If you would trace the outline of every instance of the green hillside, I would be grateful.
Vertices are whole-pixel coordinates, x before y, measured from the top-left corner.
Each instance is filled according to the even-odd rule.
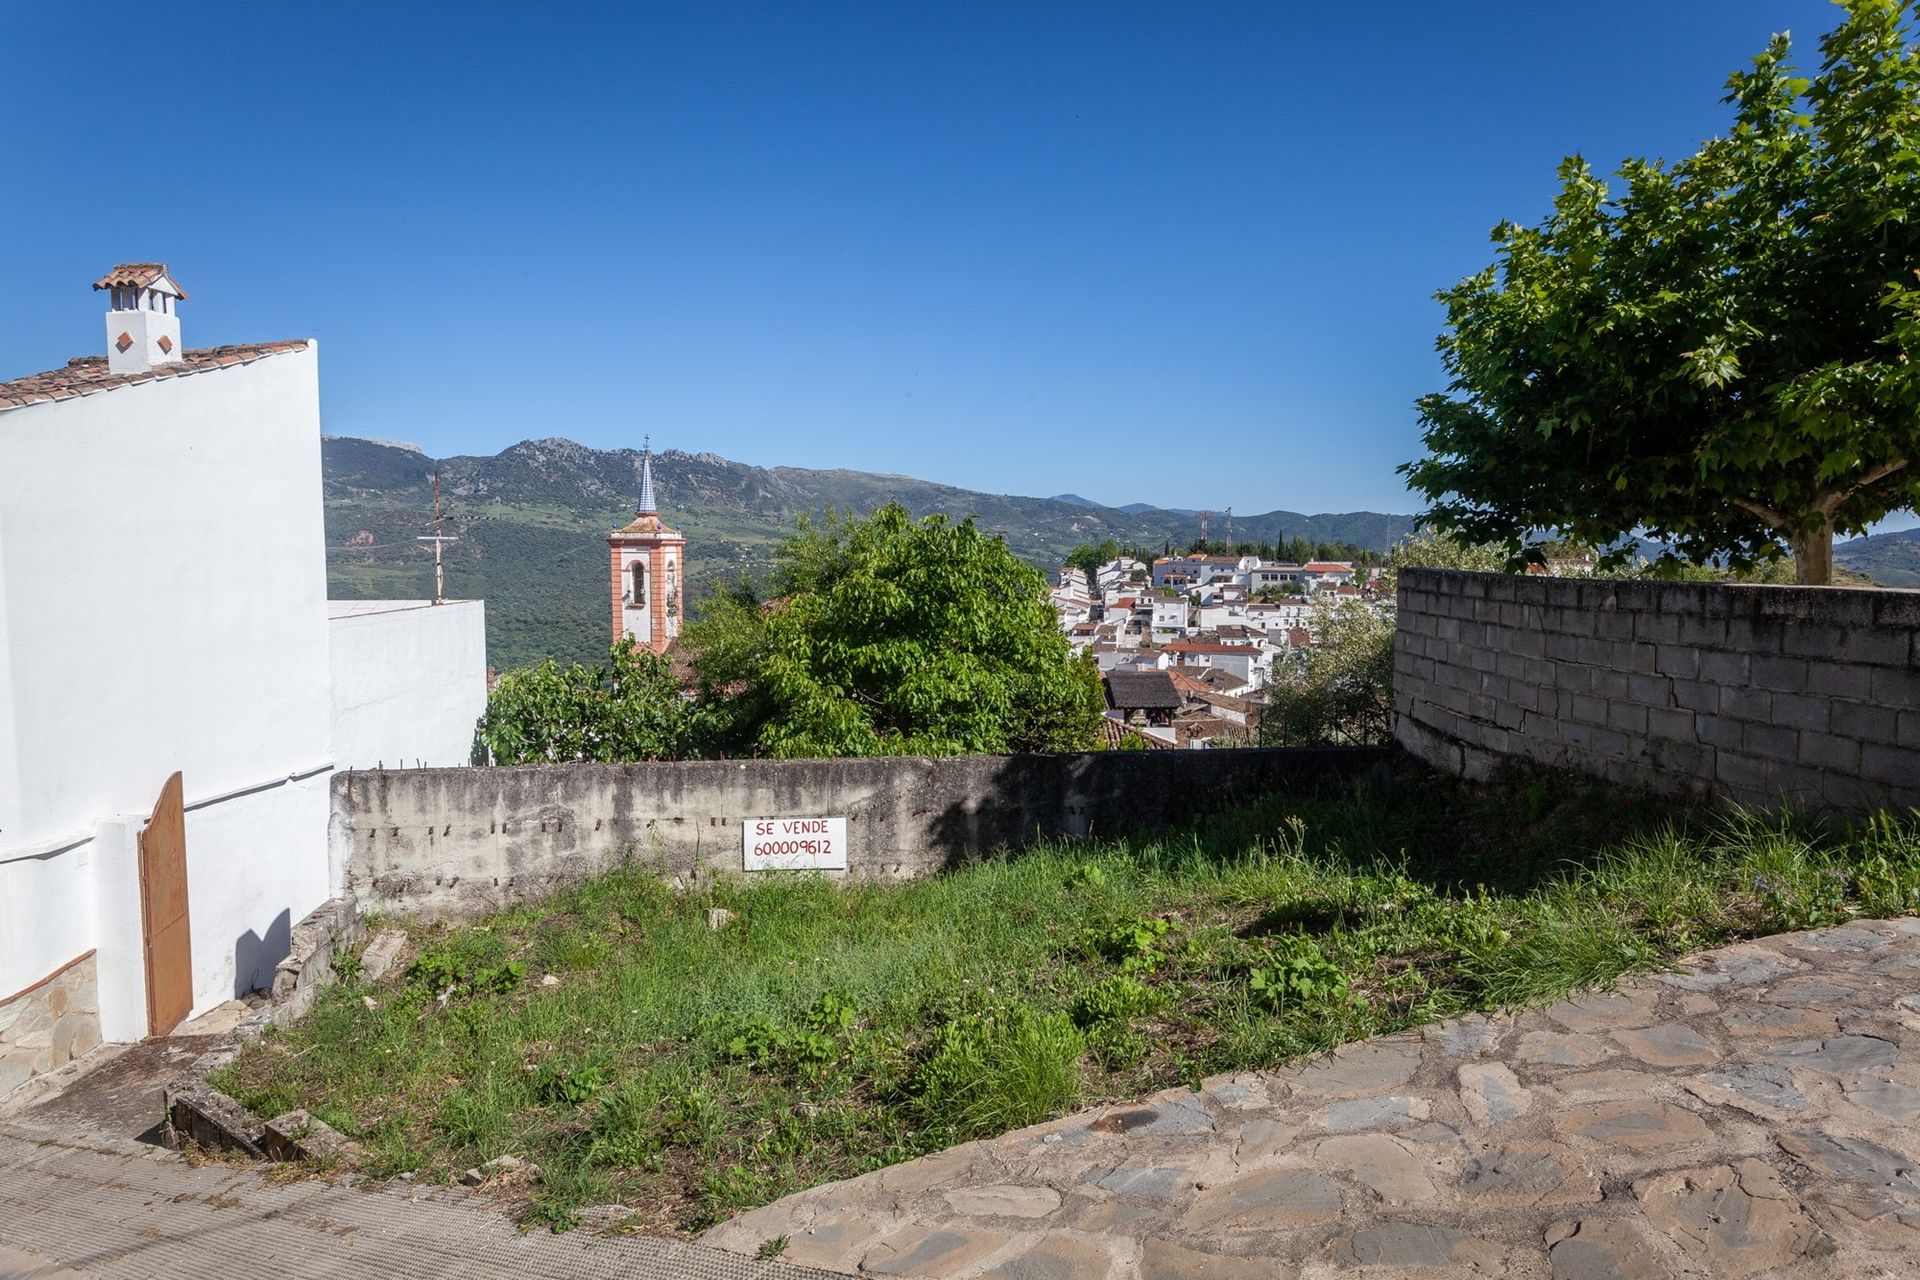
[[[523,442],[491,457],[453,457],[438,462],[448,532],[461,540],[445,550],[448,595],[487,600],[490,662],[503,670],[553,657],[580,661],[603,656],[609,624],[605,532],[631,519],[638,453],[597,450],[560,439]],[[1076,545],[1106,539],[1148,546],[1191,543],[1199,531],[1190,513],[1148,508],[1130,511],[1084,504],[1086,500],[984,494],[895,475],[749,466],[712,455],[668,451],[654,460],[662,516],[688,536],[687,579],[690,613],[716,582],[767,568],[778,541],[801,513],[841,507],[863,512],[895,499],[917,514],[975,515],[1022,557],[1049,571]],[[330,591],[336,598],[425,597],[432,592],[431,548],[414,540],[431,532],[433,460],[409,450],[357,439],[329,438],[322,444]],[[1313,515],[1276,511],[1234,518],[1235,538],[1267,542],[1296,536],[1384,550],[1411,528],[1411,517],[1368,512]]]
[[[1837,566],[1868,576],[1881,586],[1903,588],[1920,588],[1920,527],[1855,539],[1838,544],[1835,549],[1835,562]]]

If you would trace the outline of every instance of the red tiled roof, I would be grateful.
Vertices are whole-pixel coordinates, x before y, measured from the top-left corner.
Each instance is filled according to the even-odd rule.
[[[6,382],[0,382],[0,411],[36,403],[64,400],[142,382],[191,374],[252,361],[279,353],[307,349],[310,341],[304,340],[235,345],[183,350],[181,360],[134,373],[114,374],[109,371],[105,356],[73,357],[64,368],[36,374]]]
[[[177,289],[178,281],[172,278],[165,263],[131,263],[117,265],[92,285],[95,290],[115,288],[145,288],[161,277],[166,276]],[[181,288],[177,296],[182,300],[187,300],[188,294]]]
[[[1353,573],[1355,568],[1353,564],[1345,562],[1322,562],[1316,561],[1305,564],[1302,568],[1304,572],[1319,573]]]
[[[1186,641],[1171,643],[1163,647],[1169,652],[1220,654],[1243,656],[1258,656],[1259,650],[1253,645],[1228,645]]]

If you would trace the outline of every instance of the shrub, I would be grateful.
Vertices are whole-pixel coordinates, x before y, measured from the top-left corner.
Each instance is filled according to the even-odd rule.
[[[1325,1009],[1353,1000],[1345,973],[1306,936],[1294,935],[1276,939],[1270,949],[1268,962],[1250,971],[1248,986],[1257,1002],[1276,1012]]]
[[[994,1013],[962,1015],[945,1023],[935,1032],[932,1047],[915,1076],[917,1108],[930,1123],[948,1128],[959,1138],[996,1133],[1039,1122],[1071,1106],[1079,1098],[1081,1083],[1076,1064],[1085,1047],[1081,1034],[1063,1014],[1043,1014],[1018,1001]]]
[[[1158,967],[1163,957],[1164,941],[1171,927],[1170,922],[1160,918],[1134,916],[1125,918],[1106,928],[1088,930],[1084,940],[1093,954],[1120,965],[1123,972],[1149,972]]]
[[[1123,974],[1110,977],[1087,988],[1074,1003],[1073,1016],[1075,1023],[1083,1029],[1106,1023],[1117,1023],[1123,1026],[1136,1017],[1153,1011],[1161,1002],[1159,993],[1131,975]]]

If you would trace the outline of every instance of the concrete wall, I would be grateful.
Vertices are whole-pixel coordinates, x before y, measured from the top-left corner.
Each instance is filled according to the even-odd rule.
[[[90,840],[102,820],[147,814],[171,771],[183,771],[187,799],[196,1009],[233,997],[237,947],[284,911],[297,920],[325,898],[324,785],[302,800],[286,779],[330,766],[317,350],[311,345],[248,362],[0,411],[0,762],[0,861],[9,894],[30,879],[21,908],[0,912],[0,992],[33,984],[99,940],[75,937],[78,919],[95,912],[92,878],[101,852]],[[100,982],[140,981],[139,973],[108,973],[103,949]]]
[[[464,765],[470,758],[476,722],[484,709],[487,695],[484,602],[472,600],[433,605],[431,601],[329,601],[332,724],[332,757],[338,769]]]
[[[1754,806],[1790,802],[1855,811],[1920,803],[1920,592],[1573,579],[1410,570],[1400,574],[1395,663],[1397,739],[1414,754],[1450,772],[1480,777],[1509,757],[1573,768],[1640,788],[1714,795]]]
[[[364,909],[439,915],[473,914],[532,896],[630,859],[675,876],[742,869],[742,820],[775,817],[843,817],[848,821],[848,875],[915,876],[973,855],[1043,837],[1117,834],[1158,827],[1208,805],[1229,803],[1280,787],[1320,785],[1384,767],[1387,752],[1363,750],[1251,750],[1120,752],[1040,756],[665,763],[342,773],[333,778],[333,838],[349,891]]]

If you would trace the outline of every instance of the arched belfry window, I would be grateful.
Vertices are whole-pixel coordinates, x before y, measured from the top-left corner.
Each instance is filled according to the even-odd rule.
[[[636,561],[631,565],[630,576],[630,591],[629,602],[634,606],[644,608],[647,602],[646,587],[646,566],[644,561]]]

